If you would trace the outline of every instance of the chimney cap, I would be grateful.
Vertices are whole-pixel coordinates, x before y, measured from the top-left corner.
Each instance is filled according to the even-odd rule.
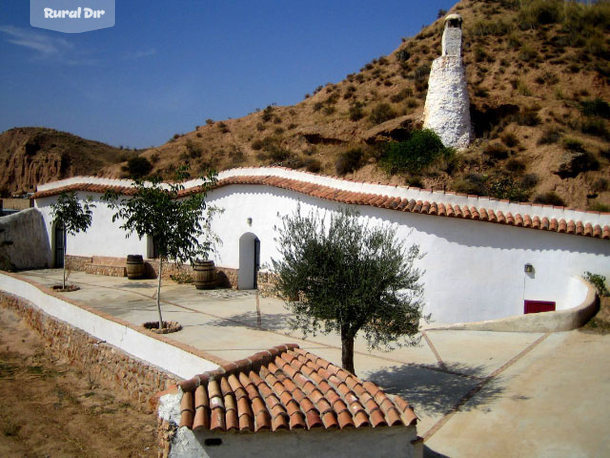
[[[463,22],[461,15],[454,13],[446,16],[444,20],[446,27],[449,23],[449,25],[454,26],[460,26]]]

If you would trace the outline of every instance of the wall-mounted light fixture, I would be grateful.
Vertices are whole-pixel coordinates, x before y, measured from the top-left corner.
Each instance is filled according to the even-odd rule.
[[[250,227],[252,224],[252,219],[253,218],[249,217],[247,219],[247,223]]]
[[[534,272],[534,268],[532,264],[527,263],[527,264],[524,265],[524,272],[527,273],[532,273]]]

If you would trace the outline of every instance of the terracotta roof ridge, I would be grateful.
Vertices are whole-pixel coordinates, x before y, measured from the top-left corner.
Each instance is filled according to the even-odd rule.
[[[247,358],[233,362],[230,362],[220,365],[218,369],[213,370],[200,374],[195,375],[190,379],[182,381],[178,384],[183,391],[193,391],[197,386],[202,385],[223,376],[229,377],[231,375],[235,375],[241,372],[248,372],[253,370],[257,370],[273,361],[275,357],[285,352],[299,347],[298,344],[292,343],[285,344],[272,347],[270,349],[259,352]]]
[[[273,347],[236,362],[225,364],[218,369],[201,374],[179,384],[182,389],[180,426],[196,429],[249,432],[321,428],[328,430],[335,429],[372,427],[411,426],[418,420],[413,410],[402,398],[389,396],[372,382],[364,382],[353,374],[328,361],[293,344],[287,344]]]
[[[259,174],[236,174],[223,177],[216,183],[215,188],[230,185],[259,185],[275,187],[327,200],[348,204],[363,205],[421,214],[460,218],[527,228],[605,239],[610,239],[610,227],[602,220],[597,221],[582,219],[589,215],[605,216],[610,214],[569,209],[563,207],[541,206],[556,208],[562,214],[528,214],[525,208],[520,208],[515,205],[526,206],[532,210],[539,205],[509,202],[486,197],[482,200],[501,202],[509,207],[495,208],[480,206],[486,204],[477,196],[465,196],[469,198],[476,198],[478,202],[464,202],[460,203],[445,201],[439,196],[432,196],[428,199],[421,195],[411,196],[399,196],[384,194],[384,190],[366,189],[345,189],[326,182],[314,182],[301,179],[297,176],[287,176],[270,174],[268,169],[260,167]],[[79,191],[102,193],[109,188],[128,195],[133,192],[132,188],[119,185],[119,181],[106,184],[94,183],[72,182],[64,186],[42,190],[34,194],[35,199],[58,194],[63,191],[81,190]],[[180,192],[180,197],[197,192],[201,185],[194,180],[191,186]],[[246,172],[257,169],[238,169]]]

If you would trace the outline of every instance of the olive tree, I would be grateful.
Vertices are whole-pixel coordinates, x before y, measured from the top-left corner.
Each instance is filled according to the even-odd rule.
[[[373,227],[360,222],[358,213],[344,210],[325,218],[316,213],[302,215],[300,207],[294,214],[283,217],[281,227],[276,227],[279,257],[271,261],[277,277],[275,291],[285,300],[287,308],[296,315],[291,324],[294,329],[301,329],[304,335],[320,331],[324,333],[337,332],[341,335],[343,368],[354,373],[353,355],[355,337],[360,332],[364,335],[371,349],[382,348],[389,350],[395,346],[414,344],[422,316],[423,300],[423,287],[419,280],[423,272],[414,266],[415,261],[422,257],[418,244],[404,248],[389,225]]]
[[[76,192],[64,192],[59,194],[56,202],[51,205],[51,211],[53,219],[53,224],[58,225],[63,228],[64,247],[63,252],[63,277],[62,288],[66,290],[66,263],[67,241],[67,235],[75,235],[80,232],[85,232],[90,227],[92,220],[92,209],[96,207],[88,200],[81,203],[76,196]]]
[[[206,196],[208,190],[217,183],[217,174],[211,171],[197,188],[185,193],[184,181],[189,175],[183,168],[177,173],[177,181],[167,184],[162,182],[158,176],[148,181],[137,179],[132,182],[133,191],[127,196],[122,196],[111,190],[106,192],[103,198],[115,212],[111,221],[122,220],[120,228],[126,231],[127,238],[135,233],[141,239],[146,236],[152,237],[155,249],[158,254],[158,276],[156,300],[159,319],[159,330],[164,327],[160,303],[163,262],[171,259],[181,263],[190,260],[203,250],[201,240],[208,227],[205,223]]]

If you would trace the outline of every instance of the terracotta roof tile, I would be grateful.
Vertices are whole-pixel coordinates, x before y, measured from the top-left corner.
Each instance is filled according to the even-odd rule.
[[[494,210],[492,209],[488,209],[487,211],[488,217],[488,221],[493,222],[497,222],[497,216]]]
[[[374,384],[370,382],[363,382],[355,376],[324,359],[303,350],[294,345],[279,346],[232,364],[225,364],[221,371],[212,371],[195,377],[179,384],[184,392],[181,402],[181,425],[194,429],[207,429],[215,431],[234,431],[247,432],[265,430],[286,430],[319,428],[330,429],[353,427],[357,428],[399,425],[411,425],[416,417],[407,403],[399,397],[396,403]]]
[[[606,231],[606,226],[597,230],[591,227],[587,228],[590,223],[578,220],[559,221],[525,213],[518,213],[513,216],[510,212],[495,211],[490,208],[477,208],[472,206],[452,204],[430,200],[425,201],[395,197],[372,193],[366,193],[342,190],[336,187],[304,181],[294,178],[281,177],[273,175],[254,175],[250,176],[232,176],[217,181],[216,188],[236,184],[265,185],[286,189],[320,198],[349,204],[373,206],[401,211],[421,213],[441,216],[456,217],[531,228],[606,239],[610,238],[610,230]],[[131,186],[87,183],[85,178],[81,182],[36,192],[32,198],[37,199],[56,195],[64,191],[79,191],[101,193],[111,190],[124,195],[133,195],[134,190]],[[198,192],[202,186],[195,186],[178,193],[181,197]],[[562,207],[535,204],[530,206],[534,212],[537,208],[564,209]],[[265,361],[269,354],[261,358],[253,358],[253,368]],[[228,372],[234,366],[228,365],[222,369]],[[236,365],[243,368],[245,361],[239,361]],[[446,195],[463,195],[446,191]],[[510,203],[507,199],[499,202]],[[599,214],[599,212],[589,212],[593,214]],[[468,196],[474,199],[478,196]]]

